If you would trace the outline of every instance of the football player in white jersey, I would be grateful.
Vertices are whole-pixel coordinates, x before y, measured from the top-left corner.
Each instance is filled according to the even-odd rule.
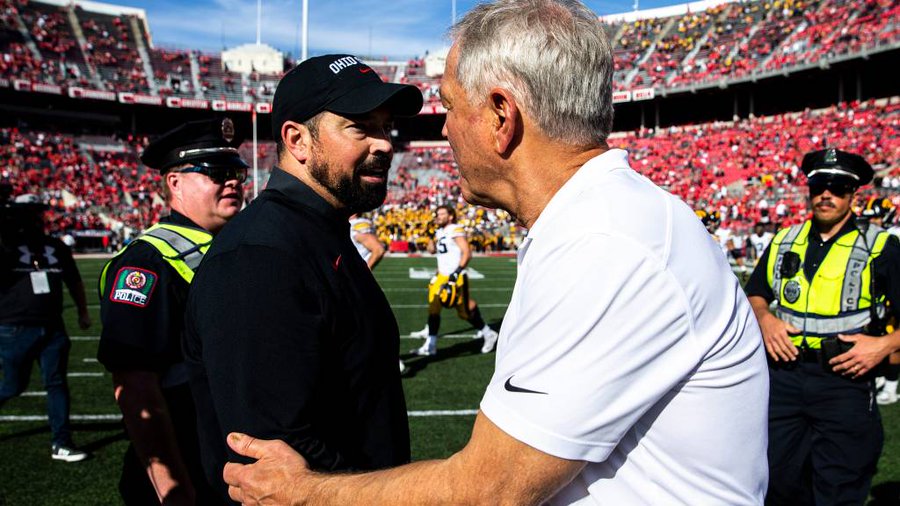
[[[386,251],[384,245],[380,242],[375,234],[375,229],[372,221],[359,214],[354,214],[350,216],[350,238],[360,255],[372,271],[383,257]],[[406,364],[401,360],[399,360],[399,369],[401,374],[407,371]]]
[[[432,278],[428,288],[428,317],[426,343],[412,353],[422,356],[430,356],[435,355],[442,308],[446,305],[456,309],[458,317],[472,324],[484,341],[481,353],[488,353],[492,351],[499,335],[485,323],[475,300],[469,296],[466,268],[471,256],[471,250],[464,227],[456,222],[456,212],[451,206],[441,205],[435,211],[435,224],[438,228],[435,234],[435,239],[428,244],[428,251],[437,255],[438,269],[436,275]],[[449,302],[442,303],[440,292],[447,285],[451,285],[450,289],[455,291]],[[422,331],[411,335],[421,335]]]
[[[385,246],[380,242],[375,234],[375,229],[373,223],[368,219],[358,214],[355,214],[350,217],[350,238],[359,253],[372,271],[385,254]]]

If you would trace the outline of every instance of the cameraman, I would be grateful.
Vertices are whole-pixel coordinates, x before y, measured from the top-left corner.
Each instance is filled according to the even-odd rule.
[[[0,204],[0,316],[0,356],[4,373],[0,388],[0,407],[9,399],[22,393],[28,386],[33,362],[38,359],[44,386],[47,391],[48,412],[52,437],[51,459],[67,462],[78,462],[88,457],[87,453],[77,449],[72,442],[69,421],[69,407],[70,401],[67,380],[68,355],[71,345],[62,320],[63,303],[62,284],[66,285],[78,308],[80,328],[87,329],[91,324],[87,308],[83,284],[69,248],[60,241],[45,235],[42,215],[47,208],[34,195],[21,195],[12,202],[8,202],[8,191],[3,191],[6,196]]]
[[[766,504],[864,504],[883,444],[883,431],[875,396],[873,368],[899,346],[900,331],[885,335],[886,303],[895,309],[900,301],[900,242],[878,226],[858,224],[850,208],[857,189],[871,181],[874,171],[862,157],[834,149],[827,149],[806,154],[801,167],[808,179],[812,219],[779,231],[761,257],[745,289],[757,317],[769,357],[770,385],[768,458],[771,472]],[[774,316],[769,309],[771,301],[777,300]]]

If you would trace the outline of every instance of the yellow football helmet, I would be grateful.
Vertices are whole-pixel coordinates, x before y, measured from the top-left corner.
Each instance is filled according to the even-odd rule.
[[[458,285],[454,282],[448,281],[441,286],[438,293],[438,298],[443,306],[446,308],[452,308],[457,305],[459,294]]]

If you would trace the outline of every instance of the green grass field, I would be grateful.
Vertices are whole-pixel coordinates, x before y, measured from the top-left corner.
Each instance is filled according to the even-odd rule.
[[[76,443],[92,452],[93,458],[85,462],[68,464],[51,461],[49,457],[49,428],[45,420],[17,421],[13,417],[44,416],[46,398],[40,395],[43,389],[36,368],[27,395],[11,400],[0,412],[0,505],[50,504],[69,505],[120,504],[116,488],[121,460],[126,444],[121,424],[113,418],[119,413],[113,401],[110,377],[95,360],[99,325],[99,312],[94,293],[89,293],[94,327],[86,331],[78,330],[74,308],[68,307],[65,314],[66,324],[73,339],[69,370],[72,401],[73,426]],[[463,411],[477,409],[482,393],[493,371],[494,354],[480,355],[480,342],[469,338],[475,332],[455,317],[455,312],[445,311],[442,323],[439,355],[430,358],[411,357],[403,353],[411,372],[403,380],[409,410],[415,415],[410,417],[413,458],[417,460],[447,456],[462,447],[468,439],[474,416],[466,414],[434,414],[427,411]],[[386,258],[377,269],[376,276],[391,302],[403,337],[425,325],[424,301],[426,281],[410,279],[409,268],[434,268],[434,259]],[[486,277],[472,282],[472,294],[479,302],[486,320],[497,328],[510,298],[515,275],[515,260],[507,258],[475,258],[470,265]],[[895,504],[885,497],[896,497],[900,480],[900,404],[881,409],[885,421],[886,443],[873,490],[874,504]],[[79,266],[88,289],[92,291],[103,262],[99,260],[79,260]],[[417,347],[423,342],[416,339],[401,339],[402,353]]]

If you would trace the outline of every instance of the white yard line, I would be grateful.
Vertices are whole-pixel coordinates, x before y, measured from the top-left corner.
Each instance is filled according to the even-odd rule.
[[[473,416],[477,414],[478,410],[470,409],[468,410],[438,410],[408,411],[408,417],[434,417],[457,416]],[[121,414],[94,414],[80,415],[76,414],[70,416],[70,421],[117,421],[121,420]],[[5,415],[0,417],[0,422],[47,422],[49,418],[45,415]]]
[[[47,396],[47,392],[45,391],[27,391],[20,394],[23,397],[43,397]]]
[[[439,338],[444,339],[448,338],[451,339],[473,339],[476,335],[473,333],[467,333],[462,334],[454,334],[440,335]],[[404,334],[399,337],[402,339],[422,339],[424,338],[411,336],[408,334]]]
[[[69,377],[101,377],[105,374],[101,372],[71,372],[66,375]]]

